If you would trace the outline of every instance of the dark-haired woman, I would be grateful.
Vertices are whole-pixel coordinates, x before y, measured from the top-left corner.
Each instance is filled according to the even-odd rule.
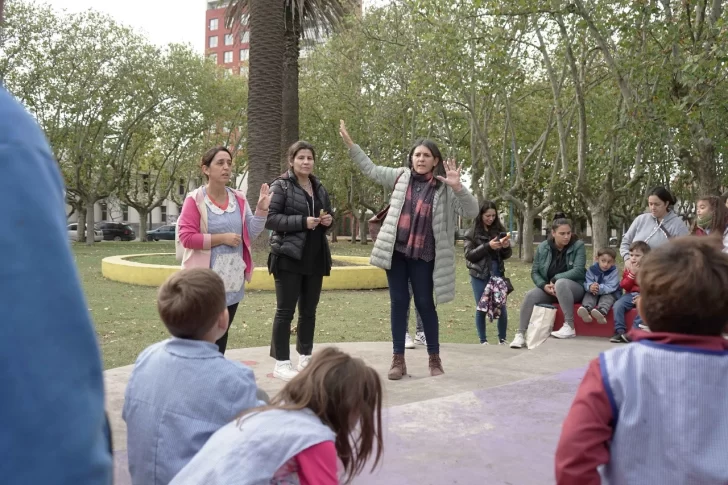
[[[228,187],[232,174],[232,155],[226,147],[213,147],[202,156],[201,170],[208,183],[189,193],[184,202],[177,225],[179,244],[183,268],[201,267],[210,268],[224,280],[230,325],[232,323],[239,304],[244,295],[244,283],[252,277],[253,263],[250,243],[263,231],[271,199],[268,185],[263,183],[254,215],[243,193]],[[228,338],[228,331],[216,342],[221,353],[225,354]]]
[[[272,199],[265,228],[272,230],[268,268],[275,278],[277,306],[273,325],[270,355],[275,359],[274,377],[288,382],[307,366],[312,355],[317,306],[319,302],[324,275],[329,277],[332,263],[326,232],[333,222],[330,198],[325,188],[313,174],[315,162],[315,151],[312,145],[304,141],[297,141],[288,150],[289,170],[271,184]],[[299,361],[295,370],[290,359],[290,339],[291,325],[296,307],[298,305],[297,348]]]
[[[584,244],[573,232],[573,224],[560,212],[552,223],[550,236],[537,247],[530,275],[536,287],[526,293],[520,312],[519,330],[510,346],[512,348],[521,348],[525,346],[525,336],[534,306],[538,304],[552,304],[558,302],[564,314],[565,323],[560,330],[551,333],[555,338],[575,338],[574,323],[574,303],[582,301],[585,291],[583,284],[586,276],[586,253]]]
[[[436,144],[428,140],[418,140],[409,152],[408,167],[393,168],[375,165],[358,145],[354,144],[342,120],[339,133],[349,149],[349,155],[367,177],[393,191],[390,200],[390,207],[374,245],[370,261],[372,265],[386,269],[391,303],[391,326],[393,342],[393,358],[388,378],[397,381],[407,374],[405,359],[405,338],[410,297],[408,284],[411,283],[416,309],[422,317],[429,358],[430,376],[437,376],[444,373],[439,353],[439,323],[435,305],[453,300],[455,289],[455,260],[454,247],[456,219],[459,214],[467,218],[477,217],[479,203],[460,182],[460,170],[453,160],[444,160]]]
[[[671,238],[690,234],[688,228],[682,220],[672,209],[676,201],[673,195],[663,187],[656,187],[650,191],[648,198],[649,212],[639,216],[633,221],[628,230],[624,235],[620,247],[620,254],[625,262],[625,268],[630,268],[629,249],[633,242],[642,241],[646,243],[653,249],[664,244]]]
[[[505,232],[505,228],[499,220],[496,203],[485,200],[481,206],[479,214],[475,219],[473,228],[466,235],[464,241],[464,248],[466,263],[471,279],[471,283],[477,308],[486,286],[491,277],[505,277],[505,260],[511,257],[512,251],[509,238]],[[475,308],[475,325],[481,344],[488,345],[485,328],[486,320],[486,313]],[[507,308],[503,306],[498,321],[498,339],[499,345],[507,345],[506,337],[507,325]]]

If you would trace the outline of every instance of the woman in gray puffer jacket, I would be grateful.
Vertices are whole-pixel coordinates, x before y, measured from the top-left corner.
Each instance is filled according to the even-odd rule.
[[[467,218],[476,218],[478,211],[477,199],[460,183],[460,170],[452,159],[444,161],[436,144],[428,140],[419,140],[410,151],[408,159],[409,168],[392,168],[375,165],[357,144],[353,143],[342,120],[340,132],[352,158],[366,176],[393,191],[390,200],[390,207],[374,245],[370,260],[371,264],[386,270],[391,302],[391,325],[393,344],[393,360],[388,376],[391,381],[401,379],[407,372],[404,356],[407,316],[410,300],[409,287],[411,283],[416,308],[422,317],[428,352],[430,375],[436,376],[444,373],[439,353],[439,323],[435,305],[454,299],[455,274],[454,238],[458,214]]]

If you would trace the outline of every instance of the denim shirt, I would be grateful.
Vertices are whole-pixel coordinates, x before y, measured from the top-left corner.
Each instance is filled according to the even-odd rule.
[[[220,353],[217,346],[210,342],[172,338],[148,347],[138,358],[126,389],[122,418],[126,421],[129,469],[133,485],[167,485],[202,447],[213,433],[232,420],[244,410],[264,404],[256,399],[257,388],[252,370],[239,362],[228,360]]]

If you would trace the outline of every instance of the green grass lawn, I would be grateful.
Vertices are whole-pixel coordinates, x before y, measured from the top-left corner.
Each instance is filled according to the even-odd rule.
[[[167,331],[159,320],[156,309],[156,288],[130,285],[107,280],[101,276],[101,259],[113,255],[148,253],[174,253],[174,242],[162,241],[145,243],[125,242],[103,242],[89,246],[73,243],[73,250],[102,350],[105,369],[133,363],[139,352],[152,343],[167,338]],[[389,308],[388,290],[363,290],[358,291],[324,291],[319,305],[315,341],[328,343],[358,341],[390,341]],[[461,248],[457,250],[456,298],[453,302],[438,306],[441,342],[478,343],[474,322],[475,304]],[[228,348],[266,346],[270,344],[272,322],[275,311],[275,292],[247,292],[231,328]],[[523,296],[533,286],[530,277],[530,267],[515,258],[507,262],[506,268],[516,290],[508,299],[509,321],[508,339],[511,339],[518,325],[519,309]],[[368,256],[373,245],[353,245],[347,241],[331,245],[333,253],[343,255]],[[143,258],[144,262],[160,264],[177,264],[173,256]],[[494,322],[486,325],[489,342],[497,342],[496,326]],[[256,253],[254,258],[257,265],[265,265],[267,253]],[[410,330],[414,333],[414,312],[410,322]]]

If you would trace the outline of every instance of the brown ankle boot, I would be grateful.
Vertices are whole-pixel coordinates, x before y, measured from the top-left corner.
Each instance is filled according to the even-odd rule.
[[[429,367],[431,376],[438,376],[444,374],[444,372],[439,354],[430,354],[429,357]]]
[[[388,380],[398,380],[402,379],[402,377],[407,375],[406,363],[405,362],[404,354],[393,354],[393,357],[391,367],[388,373]]]

